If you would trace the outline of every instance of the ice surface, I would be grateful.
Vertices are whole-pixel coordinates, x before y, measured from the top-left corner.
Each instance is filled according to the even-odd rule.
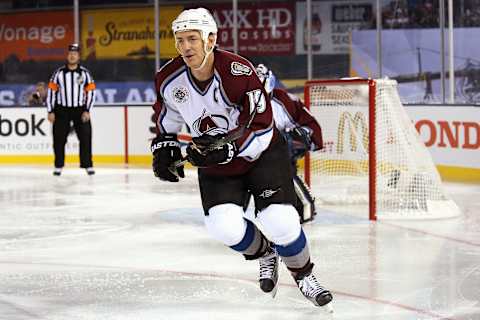
[[[315,307],[302,297],[283,265],[281,270],[279,291],[275,299],[261,292],[257,284],[258,263],[249,261],[211,238],[203,227],[203,215],[194,171],[187,171],[187,178],[180,183],[159,182],[148,169],[125,169],[97,168],[96,176],[87,176],[83,170],[67,168],[61,177],[52,176],[50,167],[4,167],[0,168],[0,320],[46,319],[50,320],[103,319],[181,320],[186,319],[276,320],[341,319],[450,319],[471,320],[480,319],[480,185],[447,184],[446,189],[465,213],[459,218],[442,220],[371,222],[359,216],[322,211],[314,222],[305,226],[319,281],[334,292],[334,314],[330,315]]]

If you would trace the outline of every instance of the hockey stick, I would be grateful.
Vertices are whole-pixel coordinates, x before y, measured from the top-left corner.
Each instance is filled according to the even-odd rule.
[[[261,98],[263,94],[261,91],[255,103],[255,106],[252,112],[250,113],[248,122],[243,126],[238,127],[234,129],[226,135],[220,138],[213,142],[204,149],[207,151],[212,151],[220,148],[229,143],[236,141],[244,135],[245,131],[249,129],[252,123],[255,116],[256,116],[259,103]],[[173,164],[175,167],[179,167],[187,163],[188,159],[185,158]],[[265,86],[266,78],[262,81],[262,89]]]
[[[255,106],[252,112],[250,113],[248,122],[243,126],[234,129],[229,133],[211,144],[205,149],[208,151],[212,151],[221,147],[228,143],[235,141],[240,138],[244,135],[245,131],[249,129],[252,123],[255,116],[256,116],[259,103],[262,96],[262,91],[258,97],[256,103],[255,101]],[[266,77],[262,83],[262,87],[264,87],[266,79]]]
[[[301,178],[296,174],[293,177],[295,193],[300,202],[303,207],[303,213],[298,212],[300,216],[301,224],[306,223],[304,222],[312,221],[317,213],[315,206],[315,199],[311,192],[309,188]],[[298,210],[296,206],[297,212]]]

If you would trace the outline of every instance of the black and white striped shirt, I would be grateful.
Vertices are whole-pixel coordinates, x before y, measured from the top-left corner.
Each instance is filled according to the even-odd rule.
[[[85,108],[85,111],[90,111],[94,104],[95,100],[95,83],[89,71],[84,67],[79,65],[75,70],[70,70],[66,65],[57,69],[53,74],[48,85],[47,102],[47,108],[48,112],[52,112],[56,106],[71,107],[78,107]]]

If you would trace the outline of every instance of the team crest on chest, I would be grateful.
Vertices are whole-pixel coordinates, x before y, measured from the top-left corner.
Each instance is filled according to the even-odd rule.
[[[236,76],[245,75],[250,76],[252,73],[252,69],[249,67],[241,63],[235,61],[231,63],[231,73]]]
[[[187,101],[188,101],[189,95],[187,88],[183,87],[175,87],[174,89],[173,87],[172,93],[174,101],[178,103],[183,103]]]
[[[206,109],[204,109],[201,116],[192,123],[192,128],[199,136],[203,134],[215,135],[220,134],[226,133],[228,131],[229,123],[228,119],[224,115],[212,114],[207,113]]]

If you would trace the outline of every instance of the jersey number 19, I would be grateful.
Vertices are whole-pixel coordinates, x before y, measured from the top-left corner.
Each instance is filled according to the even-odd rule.
[[[263,113],[266,109],[266,101],[261,89],[257,89],[247,92],[247,93],[249,100],[250,110],[250,114],[253,114],[256,107],[256,113]]]

